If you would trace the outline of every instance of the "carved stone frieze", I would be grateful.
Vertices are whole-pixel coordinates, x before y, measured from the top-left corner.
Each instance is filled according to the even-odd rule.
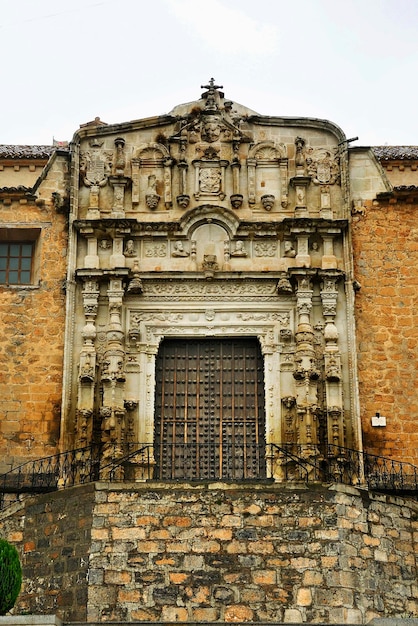
[[[167,256],[167,244],[165,243],[145,242],[144,247],[144,257],[150,257],[163,258]]]
[[[276,256],[278,247],[277,241],[255,241],[253,249],[254,249],[254,253],[256,257],[272,257]]]
[[[260,281],[251,279],[245,281],[233,280],[224,281],[218,280],[195,282],[189,282],[177,280],[163,281],[165,280],[151,281],[143,279],[144,287],[144,298],[185,299],[183,298],[192,299],[210,298],[215,300],[219,299],[232,298],[242,299],[255,298],[265,301],[265,299],[273,299],[277,302],[276,282],[271,280]]]

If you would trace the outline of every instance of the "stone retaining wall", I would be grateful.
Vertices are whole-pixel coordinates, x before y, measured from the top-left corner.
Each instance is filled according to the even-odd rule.
[[[366,623],[374,617],[418,616],[417,552],[418,544],[418,503],[404,499],[370,494],[345,487],[288,488],[278,485],[191,485],[147,484],[111,485],[99,483],[29,500],[24,508],[0,519],[0,534],[15,541],[22,550],[25,584],[16,611],[55,612],[61,619],[94,622],[124,621],[203,622],[281,622]]]

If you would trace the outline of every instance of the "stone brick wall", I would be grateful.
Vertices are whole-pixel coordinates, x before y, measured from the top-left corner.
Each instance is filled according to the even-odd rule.
[[[24,505],[16,505],[0,517],[0,535],[14,544],[20,550],[23,572],[23,587],[13,612],[17,614],[55,614],[71,621],[85,620],[87,597],[87,577],[91,539],[92,518],[94,502],[94,485],[86,485],[77,488],[27,499]]]
[[[418,409],[418,399],[416,385],[418,366],[418,229],[417,221],[418,204],[395,199],[384,202],[365,202],[365,212],[353,216],[353,239],[355,275],[362,288],[357,294],[355,303],[357,326],[360,400],[365,449],[375,453],[405,461],[418,465],[418,430],[416,424]],[[371,417],[377,412],[386,417],[387,426],[383,428],[372,428]]]
[[[24,609],[35,613],[54,612],[64,620],[75,619],[96,622],[122,621],[207,622],[211,621],[366,623],[374,617],[418,616],[417,554],[418,550],[418,504],[412,501],[370,494],[346,487],[299,489],[285,489],[277,485],[174,485],[152,484],[110,485],[98,483],[95,487],[85,486],[28,501],[25,510],[17,510],[0,519],[0,534],[16,542],[22,551],[25,583],[16,611]]]
[[[0,202],[0,227],[5,228],[37,228],[41,230],[37,247],[38,278],[37,285],[19,288],[0,286],[0,360],[2,364],[0,375],[0,473],[31,458],[39,458],[56,452],[59,438],[61,400],[65,302],[63,287],[66,275],[67,233],[65,215],[57,213],[52,203],[52,191],[59,191],[63,194],[66,162],[56,163],[47,181],[40,186],[40,204],[24,198],[10,203]]]

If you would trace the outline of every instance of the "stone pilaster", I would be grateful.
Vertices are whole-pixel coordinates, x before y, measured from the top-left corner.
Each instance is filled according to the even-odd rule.
[[[87,445],[92,441],[95,390],[96,378],[96,368],[97,358],[95,346],[96,332],[96,328],[95,323],[98,309],[99,287],[97,280],[86,277],[84,281],[82,296],[85,319],[85,324],[82,331],[83,345],[80,355],[79,366],[77,405],[75,431],[76,447],[83,447]]]
[[[338,281],[341,277],[341,273],[335,270],[321,271],[322,282],[321,291],[322,311],[325,323],[324,334],[325,343],[324,354],[325,386],[325,395],[327,422],[328,443],[337,446],[343,446],[345,441],[343,413],[342,379],[341,356],[338,343],[339,336],[335,321],[337,311],[338,289]]]

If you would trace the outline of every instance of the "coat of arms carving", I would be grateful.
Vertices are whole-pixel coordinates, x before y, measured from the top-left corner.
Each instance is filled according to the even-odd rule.
[[[315,149],[313,148],[308,148],[306,159],[307,173],[311,177],[314,184],[332,184],[339,182],[340,176],[339,159],[336,153],[322,148]]]

